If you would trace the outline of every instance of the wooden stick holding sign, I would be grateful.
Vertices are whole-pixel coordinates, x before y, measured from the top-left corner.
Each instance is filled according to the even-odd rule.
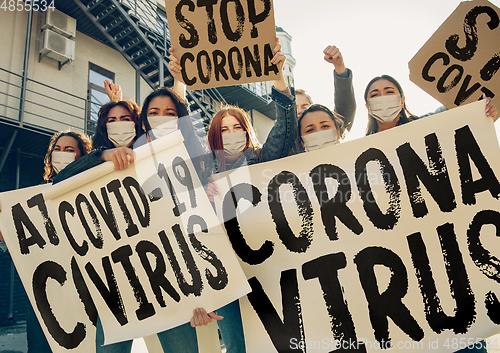
[[[491,98],[496,105],[500,104],[500,52],[500,9],[487,0],[463,1],[409,62],[410,78],[413,82],[450,109],[457,106],[477,101],[484,95]]]
[[[165,0],[173,55],[179,59],[182,67],[182,80],[189,89],[198,89],[247,83],[275,80],[279,78],[279,68],[271,62],[276,35],[272,0]]]

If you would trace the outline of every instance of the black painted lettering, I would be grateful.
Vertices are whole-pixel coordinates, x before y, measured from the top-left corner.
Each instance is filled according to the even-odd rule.
[[[257,78],[258,77],[262,76],[262,72],[261,61],[260,57],[259,48],[256,43],[253,48],[253,55],[248,46],[243,48],[243,53],[245,62],[246,76],[248,77],[252,77],[254,71]]]
[[[481,86],[481,91],[487,96],[485,97],[494,98],[495,96],[495,94],[487,88],[483,86],[482,88]],[[480,101],[482,98],[481,96]]]
[[[242,199],[249,201],[255,206],[260,203],[262,195],[256,187],[250,184],[245,183],[241,183],[232,187],[224,197],[222,206],[224,223],[225,228],[229,239],[236,254],[245,262],[251,265],[261,264],[272,255],[274,248],[274,243],[267,239],[260,248],[256,250],[252,249],[247,243],[241,231],[236,214],[239,200]]]
[[[31,208],[37,206],[42,216],[43,221],[47,235],[51,244],[55,245],[59,245],[59,239],[56,232],[55,228],[50,217],[49,218],[47,207],[42,193],[38,193],[40,194],[35,195],[30,199],[27,202],[28,207]]]
[[[162,294],[162,289],[173,299],[177,302],[180,302],[180,297],[165,275],[166,273],[166,266],[164,258],[159,248],[154,243],[144,240],[137,243],[136,249],[143,267],[148,277],[150,284],[158,303],[162,307],[166,307],[166,304]],[[155,261],[154,271],[148,256],[148,254],[154,255]]]
[[[323,292],[323,296],[330,320],[333,337],[336,341],[355,342],[359,341],[357,340],[354,323],[343,295],[344,291],[338,279],[338,270],[345,268],[347,264],[346,258],[344,253],[337,253],[323,256],[302,264],[302,271],[305,280],[317,278]],[[354,349],[346,350],[338,349],[334,352],[350,351],[348,352],[366,352],[365,345],[361,343]]]
[[[427,253],[427,250],[420,233],[415,233],[407,237],[408,243],[416,273],[425,308],[426,318],[433,331],[439,334],[446,329],[453,330],[454,334],[465,333],[473,322],[476,314],[475,307],[474,295],[471,289],[464,262],[457,242],[455,233],[453,228],[453,224],[447,223],[437,228],[443,254],[444,261],[450,287],[450,292],[451,298],[455,300],[456,308],[452,311],[456,314],[452,316],[446,314],[441,306]]]
[[[234,80],[238,80],[241,79],[243,70],[243,58],[239,50],[239,48],[235,47],[231,47],[228,52],[228,57],[229,71],[231,75],[231,76]],[[235,64],[233,60],[234,54],[236,54],[236,59],[237,65],[235,68]]]
[[[59,216],[62,227],[70,244],[74,250],[78,255],[83,256],[87,254],[89,248],[86,240],[83,240],[81,246],[77,243],[69,227],[67,220],[67,212],[73,217],[75,213],[72,205],[66,201],[64,201],[59,204]]]
[[[180,71],[184,82],[187,86],[191,86],[197,82],[197,78],[195,75],[193,78],[189,78],[187,75],[186,65],[186,61],[189,60],[194,63],[195,59],[195,58],[193,54],[189,52],[186,52],[181,56],[180,61],[180,66],[185,69]]]
[[[280,239],[287,249],[293,252],[301,253],[306,251],[311,245],[313,233],[313,209],[307,192],[298,178],[294,173],[287,171],[282,171],[273,177],[268,185],[268,205]],[[295,201],[299,215],[302,219],[301,231],[299,237],[295,235],[288,222],[281,203],[280,188],[284,184],[291,185]]]
[[[214,19],[214,10],[213,6],[217,4],[218,0],[197,0],[197,6],[200,7],[204,7],[206,8],[207,16],[207,24],[208,38],[210,42],[210,43],[215,44],[217,43],[217,34]]]
[[[305,340],[305,333],[303,325],[302,312],[298,287],[297,276],[295,268],[281,272],[280,284],[282,299],[282,320],[264,290],[257,278],[253,277],[248,280],[252,290],[247,296],[250,303],[260,319],[272,342],[277,352],[281,353],[290,352],[290,341],[294,338],[300,341]]]
[[[95,327],[96,325],[98,316],[97,309],[89,291],[88,287],[84,279],[75,257],[72,257],[71,262],[72,276],[74,284],[81,302],[83,303],[85,311],[89,319]]]
[[[266,20],[270,16],[271,6],[271,0],[257,0],[263,3],[264,7],[261,13],[257,14],[255,0],[248,0],[249,20],[252,23],[251,38],[258,38],[258,32],[256,24],[260,23]]]
[[[401,208],[400,203],[400,186],[399,181],[393,167],[385,155],[382,151],[374,148],[370,148],[361,154],[357,159],[355,165],[355,172],[359,194],[363,202],[363,207],[369,219],[377,228],[386,230],[393,229],[399,220]],[[386,213],[383,214],[378,205],[371,189],[367,172],[367,163],[374,161],[379,164],[385,186],[385,190],[389,197],[389,205]]]
[[[108,195],[105,187],[101,187],[101,192],[102,202],[98,199],[94,191],[90,191],[90,196],[99,213],[104,220],[108,228],[113,235],[116,240],[122,239],[118,227]]]
[[[194,12],[195,8],[195,4],[190,0],[180,0],[176,6],[175,11],[175,15],[176,19],[180,26],[184,29],[190,34],[190,38],[188,40],[183,32],[179,37],[179,43],[182,47],[187,49],[194,48],[199,42],[199,37],[198,33],[193,24],[186,19],[182,13],[182,8],[187,5],[190,12]]]
[[[130,237],[135,235],[139,233],[138,227],[134,222],[129,211],[127,206],[120,191],[121,185],[119,180],[115,179],[108,183],[107,186],[108,191],[113,193],[118,203],[128,227],[127,226],[126,233],[128,237]]]
[[[437,90],[441,93],[445,93],[449,91],[457,85],[460,81],[463,75],[464,71],[463,67],[459,65],[455,64],[451,66],[443,73],[443,74],[437,83]],[[445,86],[446,82],[451,74],[454,70],[458,71],[458,72],[448,85]]]
[[[467,234],[469,253],[475,264],[484,275],[500,284],[500,259],[490,253],[482,244],[480,238],[482,227],[485,225],[493,225],[495,228],[495,233],[497,237],[500,237],[500,213],[493,210],[484,210],[477,213],[470,224]]]
[[[46,244],[46,242],[41,235],[20,204],[13,205],[11,210],[15,226],[20,248],[21,254],[29,254],[29,246],[37,244],[42,250]],[[27,239],[24,227],[26,227],[27,231],[31,234]]]
[[[231,41],[236,42],[241,38],[243,33],[245,21],[245,16],[243,7],[240,0],[221,0],[220,9],[222,28],[225,35],[227,39]],[[232,18],[236,17],[237,27],[235,31],[231,28],[228,13],[228,5],[230,2],[234,2],[235,14],[237,16],[229,16]]]
[[[462,200],[465,205],[474,205],[476,202],[476,194],[488,190],[493,197],[498,199],[500,192],[500,184],[489,164],[482,153],[478,144],[468,125],[455,131],[455,145],[461,183],[462,195]],[[479,180],[472,181],[472,172],[469,160],[473,161],[481,177]]]
[[[454,102],[457,106],[461,104],[466,101],[469,97],[481,87],[481,83],[476,83],[469,88],[468,87],[472,77],[471,75],[466,75],[465,79],[464,79],[459,91]]]
[[[225,80],[229,79],[228,75],[225,69],[226,62],[226,58],[224,53],[222,51],[218,50],[214,50],[212,54],[213,54],[214,74],[216,81],[220,81],[220,76],[222,75]]]
[[[272,49],[269,43],[264,44],[264,75],[268,76],[271,71],[275,73],[275,74],[279,74],[279,69],[277,65],[272,63],[271,61],[274,56]]]
[[[203,285],[201,275],[183,235],[180,226],[177,224],[171,228],[176,239],[188,272],[191,275],[192,281],[191,285],[185,279],[179,264],[176,258],[169,240],[164,231],[158,233],[163,246],[169,260],[171,266],[176,276],[179,287],[184,295],[194,294],[196,296],[200,296],[203,288]]]
[[[201,82],[207,85],[210,81],[212,69],[212,65],[208,52],[205,50],[201,50],[197,55],[197,61],[196,59],[197,64],[198,76]],[[204,73],[204,68],[203,66],[207,67],[206,68],[206,76]],[[205,59],[204,61],[205,65],[203,65],[203,61],[202,57],[206,58]]]
[[[443,63],[444,67],[445,66],[449,65],[450,61],[450,59],[448,55],[444,53],[440,52],[439,52],[431,56],[431,57],[424,66],[422,71],[422,75],[423,79],[429,82],[434,82],[436,78],[435,77],[430,75],[429,71],[432,66],[438,59],[442,59]]]
[[[465,46],[461,48],[457,45],[459,41],[463,42],[457,34],[452,35],[445,41],[445,46],[451,55],[458,60],[463,61],[468,61],[473,57],[477,49],[478,40],[476,24],[477,26],[477,17],[482,14],[486,14],[490,17],[490,21],[487,24],[491,31],[499,26],[499,18],[495,10],[488,6],[474,6],[466,15],[464,21]]]
[[[172,163],[172,169],[175,177],[181,184],[187,188],[190,198],[191,208],[196,208],[197,206],[196,198],[196,194],[192,177],[188,167],[185,161],[180,157],[175,157]]]
[[[134,296],[140,307],[136,310],[136,315],[139,320],[143,320],[154,315],[155,311],[154,307],[148,300],[141,283],[130,260],[130,257],[133,253],[130,245],[124,245],[112,252],[111,257],[115,263],[120,263],[124,270],[130,284],[133,290]]]
[[[486,294],[485,299],[485,306],[487,310],[487,314],[491,321],[496,324],[500,326],[500,303],[497,298],[495,294],[491,291],[490,291]]]
[[[330,240],[338,240],[338,233],[336,223],[336,217],[347,227],[353,232],[358,235],[362,233],[363,228],[352,212],[346,204],[350,199],[352,194],[350,181],[348,176],[345,171],[335,165],[327,164],[321,164],[312,169],[309,174],[313,183],[315,192],[321,209],[321,216],[325,231]],[[338,185],[337,192],[333,198],[329,198],[326,182],[326,178],[332,178],[336,180]]]
[[[121,326],[126,325],[128,321],[123,301],[120,294],[115,275],[112,268],[109,257],[102,257],[102,264],[108,286],[104,283],[92,264],[89,261],[86,265],[85,268],[90,278],[111,311]]]
[[[36,268],[33,274],[33,292],[37,307],[48,330],[54,340],[61,346],[67,349],[71,349],[75,348],[85,339],[86,335],[85,325],[79,321],[71,333],[66,332],[61,326],[53,312],[47,296],[47,282],[49,278],[57,281],[62,286],[66,282],[67,276],[66,272],[62,266],[52,261],[45,261]]]
[[[487,81],[491,80],[492,78],[500,68],[500,53],[497,53],[486,63],[480,71],[480,76],[482,80]]]
[[[158,173],[159,177],[164,179],[165,183],[166,183],[172,198],[172,200],[175,206],[174,206],[173,210],[172,210],[175,216],[179,216],[186,211],[186,207],[184,203],[179,201],[179,200],[174,189],[169,176],[164,166],[161,162],[158,166]]]
[[[148,199],[143,190],[139,184],[134,178],[130,177],[125,177],[122,182],[128,194],[140,223],[143,228],[148,227],[150,223],[150,209]],[[141,207],[140,207],[135,194],[139,195],[141,200],[144,211],[141,211]],[[135,188],[135,193],[131,190]]]
[[[93,208],[87,198],[82,194],[78,194],[75,201],[77,212],[81,223],[86,232],[87,235],[92,244],[98,249],[102,249],[103,245],[103,237],[99,221],[95,212]],[[94,235],[89,225],[83,212],[82,203],[85,204],[96,230],[97,236]]]
[[[456,202],[455,197],[449,177],[445,161],[442,155],[442,151],[436,135],[437,134],[433,133],[425,136],[425,141],[428,160],[428,167],[407,142],[396,149],[403,171],[406,183],[408,196],[411,204],[414,217],[420,218],[428,214],[428,210],[421,191],[420,180],[437,204],[442,212],[450,212],[456,208]]]
[[[388,316],[406,334],[415,341],[420,341],[424,336],[424,332],[402,301],[408,290],[408,280],[406,268],[399,256],[390,250],[380,247],[367,247],[359,252],[354,259],[359,275],[360,281],[366,297],[368,304],[370,319],[377,341],[386,343],[391,340],[388,327]],[[374,269],[374,265],[382,265],[388,268],[391,272],[391,276],[389,284],[386,290],[382,293],[380,293]]]
[[[199,225],[201,229],[201,232],[208,233],[207,224],[201,216],[195,215],[191,215],[188,221],[187,229],[189,238],[192,246],[200,257],[211,264],[217,271],[215,277],[209,269],[205,269],[205,275],[211,288],[217,290],[222,290],[228,285],[228,277],[226,269],[215,253],[202,244],[195,235],[194,228],[195,225]]]

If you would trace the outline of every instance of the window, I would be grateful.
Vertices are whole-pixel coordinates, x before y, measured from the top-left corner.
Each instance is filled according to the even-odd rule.
[[[114,82],[115,74],[105,69],[91,63],[89,63],[88,95],[88,105],[87,128],[87,134],[92,137],[94,134],[97,126],[98,114],[100,107],[109,101],[109,100],[104,87],[104,80],[109,80]]]

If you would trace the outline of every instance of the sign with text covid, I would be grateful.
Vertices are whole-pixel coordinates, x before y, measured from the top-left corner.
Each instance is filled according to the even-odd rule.
[[[45,185],[0,194],[1,211],[1,229],[21,279],[53,352],[95,352],[95,326],[98,315],[103,325],[106,344],[149,335],[175,327],[190,320],[196,307],[204,307],[208,312],[223,306],[244,295],[249,291],[249,286],[222,227],[216,217],[183,143],[181,133],[177,132],[136,149],[136,162],[123,171],[113,171],[113,164],[105,163],[49,188]]]
[[[218,175],[217,185],[220,191],[218,211],[233,247],[252,288],[252,292],[240,300],[248,352],[326,352],[337,351],[374,352],[390,348],[402,351],[452,352],[473,344],[479,347],[486,345],[480,340],[497,332],[500,324],[500,177],[499,148],[492,121],[484,115],[484,102],[477,102],[360,139],[268,163],[263,163]]]
[[[278,78],[279,70],[277,65],[270,63],[273,56],[272,50],[276,44],[276,36],[273,5],[272,0],[197,0],[165,0],[171,44],[175,56],[180,60],[182,81],[191,89],[198,89],[272,80]]]
[[[500,9],[489,1],[483,0],[463,1],[409,62],[410,74],[410,79],[421,88],[450,109],[457,106],[479,100],[484,95],[491,98],[496,106],[500,106],[500,53]]]

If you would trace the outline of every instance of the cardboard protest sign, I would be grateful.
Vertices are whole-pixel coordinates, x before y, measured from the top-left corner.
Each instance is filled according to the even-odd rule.
[[[198,89],[272,80],[278,78],[279,70],[277,65],[270,63],[273,57],[272,50],[276,44],[276,36],[273,5],[272,0],[233,0],[211,1],[177,0],[165,0],[171,44],[175,56],[180,60],[182,77],[183,82],[191,89]]]
[[[137,161],[127,169],[113,172],[114,166],[107,163],[93,168],[48,189],[44,186],[0,194],[1,210],[1,228],[14,262],[53,351],[91,352],[95,349],[94,326],[98,314],[103,326],[107,343],[140,337],[163,331],[190,321],[194,307],[203,307],[208,311],[212,311],[246,294],[249,286],[201,184],[184,145],[179,131],[136,149]]]
[[[484,102],[477,102],[360,139],[271,162],[254,165],[218,175],[217,185],[221,193],[217,207],[231,242],[253,291],[240,300],[248,352],[300,352],[345,350],[371,352],[384,348],[408,351],[456,351],[498,331],[500,322],[500,243],[500,177],[499,148],[491,119],[484,117]]]
[[[500,106],[500,75],[498,71],[500,67],[500,9],[489,1],[483,0],[463,1],[409,62],[410,78],[413,82],[450,109],[457,106],[479,100],[483,94],[491,98],[496,105]]]

